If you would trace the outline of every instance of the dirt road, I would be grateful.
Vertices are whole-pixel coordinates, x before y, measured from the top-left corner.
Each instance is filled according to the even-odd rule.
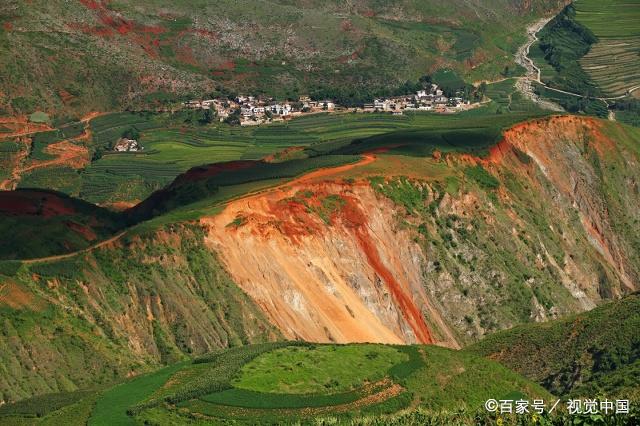
[[[107,245],[114,242],[118,240],[125,235],[127,231],[122,231],[122,232],[106,240],[104,240],[96,244],[81,250],[65,254],[45,257],[41,258],[28,259],[24,260],[17,260],[26,264],[31,264],[42,263],[66,259],[82,254]]]

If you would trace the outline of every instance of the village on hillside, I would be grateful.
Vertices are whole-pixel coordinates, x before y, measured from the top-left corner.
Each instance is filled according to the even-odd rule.
[[[281,121],[307,114],[312,114],[322,112],[345,111],[368,113],[383,112],[400,115],[407,111],[432,111],[438,113],[454,113],[476,107],[480,103],[471,103],[468,99],[464,99],[461,92],[452,97],[447,97],[436,84],[431,84],[425,88],[413,94],[376,99],[371,103],[367,103],[359,107],[344,107],[336,104],[335,100],[313,100],[308,96],[301,96],[298,101],[278,102],[271,98],[248,96],[239,96],[234,99],[220,98],[205,100],[192,100],[182,103],[185,108],[208,111],[220,121],[245,126]]]

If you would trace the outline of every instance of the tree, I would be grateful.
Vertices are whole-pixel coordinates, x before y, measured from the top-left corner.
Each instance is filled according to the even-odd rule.
[[[225,118],[224,122],[230,125],[239,125],[240,123],[240,117],[241,113],[240,109],[236,109],[227,117]]]
[[[137,128],[133,127],[129,127],[124,133],[123,131],[122,137],[128,139],[137,140],[140,138],[140,134]]]
[[[215,116],[213,111],[210,109],[204,109],[203,115],[201,119],[199,120],[200,124],[204,124],[203,125],[212,123]]]

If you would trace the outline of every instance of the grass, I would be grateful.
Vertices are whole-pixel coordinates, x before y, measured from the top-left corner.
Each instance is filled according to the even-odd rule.
[[[88,422],[89,426],[113,426],[136,425],[135,421],[126,414],[129,407],[144,400],[158,388],[164,384],[170,376],[184,366],[181,364],[176,364],[165,368],[153,374],[147,375],[137,378],[116,386],[102,394],[98,399]]]
[[[374,382],[382,378],[386,371],[394,365],[404,360],[405,356],[393,348],[373,345],[333,346],[322,346],[313,347],[299,347],[279,349],[268,353],[243,366],[239,376],[231,383],[237,388],[268,393],[290,393],[295,394],[318,393],[337,393],[352,390],[367,382]]]
[[[480,165],[465,168],[464,173],[466,177],[474,181],[484,189],[497,189],[500,185],[499,180],[492,175],[485,169]]]
[[[637,370],[637,362],[640,357],[640,341],[636,331],[640,325],[640,297],[636,294],[615,302],[609,302],[591,311],[547,323],[522,325],[492,335],[469,348],[470,352],[491,357],[558,394],[568,394],[585,397],[593,396],[593,392],[605,392],[620,395],[636,393],[639,384],[635,375],[625,376]],[[579,380],[574,378],[575,370],[580,372]],[[616,377],[620,379],[615,387]]]

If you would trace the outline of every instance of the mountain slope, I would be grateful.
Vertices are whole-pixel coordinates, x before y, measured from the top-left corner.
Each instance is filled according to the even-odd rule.
[[[439,68],[451,67],[466,75],[496,76],[507,65],[513,66],[511,55],[522,36],[521,25],[563,5],[561,0],[513,0],[429,2],[409,0],[389,4],[377,1],[338,2],[312,1],[299,2],[279,1],[178,1],[154,0],[136,1],[84,0],[37,2],[10,0],[0,4],[0,85],[2,110],[9,113],[30,113],[36,110],[78,115],[93,110],[120,110],[128,106],[161,105],[176,94],[182,96],[207,94],[217,89],[263,92],[277,96],[295,96],[313,91],[344,93],[387,90]]]
[[[194,227],[180,226],[170,231],[159,231],[145,237],[127,237],[91,252],[64,260],[29,264],[0,263],[0,400],[7,402],[37,394],[65,391],[110,382],[154,368],[161,364],[175,362],[190,354],[200,354],[214,349],[275,339],[280,335],[251,302],[231,281],[218,264],[215,255],[204,248],[202,231]]]
[[[587,397],[602,393],[614,397],[638,399],[640,394],[640,337],[637,332],[640,325],[640,294],[636,293],[621,300],[604,304],[591,311],[542,324],[523,325],[491,335],[465,350],[494,359],[537,382],[555,394],[568,394]]]
[[[381,138],[364,139],[357,144],[358,150],[381,149],[376,161],[336,176],[322,176],[230,203],[221,214],[200,220],[207,230],[207,243],[216,250],[235,282],[248,293],[287,337],[325,342],[336,341],[438,342],[451,346],[462,345],[490,332],[523,322],[538,321],[593,308],[601,300],[625,294],[635,289],[640,265],[637,255],[636,219],[637,191],[638,131],[579,117],[555,117],[523,123],[508,130],[486,158],[435,151],[431,158],[397,155],[409,150],[402,142],[380,149]],[[377,322],[367,317],[374,312]]]
[[[0,232],[3,236],[3,243],[0,247],[0,259],[15,259],[36,258],[72,252],[86,248],[113,235],[125,226],[124,218],[120,215],[86,202],[69,197],[64,194],[43,190],[0,191]]]
[[[559,116],[527,121],[508,129],[498,145],[469,154],[459,152],[462,146],[482,148],[486,141],[469,140],[470,131],[447,132],[447,144],[432,144],[432,137],[420,132],[365,138],[342,150],[368,153],[360,162],[316,171],[283,185],[231,201],[221,210],[218,199],[203,199],[131,229],[121,239],[66,259],[27,263],[0,262],[0,307],[2,314],[2,390],[5,400],[21,399],[31,395],[109,382],[125,375],[216,348],[285,337],[323,342],[435,343],[454,347],[476,342],[487,334],[525,322],[538,322],[594,308],[604,300],[622,296],[635,290],[640,268],[638,244],[638,172],[640,135],[637,129],[590,118]],[[95,375],[79,374],[90,364]]]

